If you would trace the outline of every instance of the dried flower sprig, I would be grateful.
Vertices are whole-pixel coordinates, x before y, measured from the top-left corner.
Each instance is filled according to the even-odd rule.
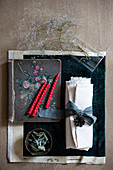
[[[28,141],[29,145],[34,152],[42,151],[46,151],[46,146],[49,142],[49,140],[45,132],[39,132],[39,133],[35,131],[32,131],[32,134],[29,136]]]
[[[84,122],[83,118],[79,117],[76,117],[74,120],[75,127],[76,126],[82,127],[83,126],[85,122]]]

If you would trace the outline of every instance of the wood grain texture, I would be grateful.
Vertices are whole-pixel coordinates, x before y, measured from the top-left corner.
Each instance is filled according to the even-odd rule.
[[[9,164],[7,161],[7,151],[6,153],[7,145],[7,51],[13,49],[17,49],[18,39],[18,33],[12,40],[10,33],[14,28],[14,24],[18,25],[23,17],[24,8],[32,9],[35,2],[39,2],[36,0],[9,0],[11,1],[5,0],[0,0],[0,137],[0,170],[18,170],[22,169],[26,170],[31,169],[35,170],[37,169],[48,170],[53,169],[57,170],[60,169],[71,170],[76,168],[76,170],[82,170],[89,169],[96,170],[94,169],[101,170],[112,170],[113,164],[112,158],[113,152],[113,132],[112,134],[113,126],[113,112],[112,114],[113,106],[113,55],[112,57],[113,49],[113,1],[111,0],[73,0],[46,0],[44,4],[44,9],[42,17],[48,15],[48,12],[52,11],[54,16],[61,13],[61,8],[65,7],[64,10],[65,12],[67,6],[71,8],[73,5],[72,15],[77,10],[77,15],[74,16],[78,18],[83,18],[82,26],[76,28],[76,33],[80,38],[91,46],[99,50],[103,51],[107,50],[107,54],[106,77],[106,153],[107,159],[105,165],[78,165],[72,164],[66,165],[44,164],[31,164],[33,163],[27,164],[22,163],[16,164]],[[17,32],[19,32],[19,28],[17,28]],[[27,25],[26,28],[27,30]],[[75,7],[75,11],[74,10]]]

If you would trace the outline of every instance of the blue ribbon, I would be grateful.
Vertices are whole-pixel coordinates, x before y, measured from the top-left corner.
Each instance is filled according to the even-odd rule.
[[[64,116],[65,114],[64,110],[57,109],[53,109],[49,108],[47,109],[39,108],[39,109],[38,113],[39,117],[53,119],[63,119],[66,117]]]
[[[91,125],[95,123],[97,118],[96,117],[92,115],[92,107],[88,107],[84,110],[82,110],[78,109],[78,108],[73,102],[69,101],[67,105],[65,106],[65,110],[55,109],[45,109],[39,108],[38,114],[39,116],[40,117],[52,119],[64,119],[66,117],[73,116],[71,115],[76,115],[82,118],[83,118],[84,121],[89,125]]]
[[[96,117],[92,115],[92,107],[88,107],[84,110],[77,109],[79,108],[74,104],[76,103],[74,103],[70,101],[69,101],[67,105],[65,107],[66,117],[68,117],[72,115],[76,115],[80,117],[89,125],[91,125],[95,123],[97,119]]]

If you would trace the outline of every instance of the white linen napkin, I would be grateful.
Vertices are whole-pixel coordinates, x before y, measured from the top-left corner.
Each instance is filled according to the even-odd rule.
[[[93,90],[93,86],[91,83],[91,79],[89,78],[75,77],[71,77],[71,80],[66,82],[66,101],[65,99],[66,104],[67,104],[69,100],[75,103],[75,104],[79,109],[83,110],[88,107],[91,106],[92,106]],[[82,127],[76,127],[74,124],[74,118],[76,118],[76,115],[74,115],[67,118],[66,119],[66,149],[72,148],[74,149],[85,150],[87,151],[92,147],[93,143],[93,125],[90,126],[85,123]]]

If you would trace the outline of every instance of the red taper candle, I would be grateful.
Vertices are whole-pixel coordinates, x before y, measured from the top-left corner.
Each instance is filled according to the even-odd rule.
[[[48,83],[43,92],[38,102],[34,111],[33,112],[32,116],[35,116],[40,105],[48,89],[50,85],[50,83]]]
[[[46,83],[45,81],[41,88],[34,101],[28,112],[30,114],[31,114],[40,96],[43,90],[46,85]]]
[[[45,108],[47,109],[49,106],[53,93],[56,86],[57,82],[59,78],[59,73],[56,77],[50,92],[47,102]]]

